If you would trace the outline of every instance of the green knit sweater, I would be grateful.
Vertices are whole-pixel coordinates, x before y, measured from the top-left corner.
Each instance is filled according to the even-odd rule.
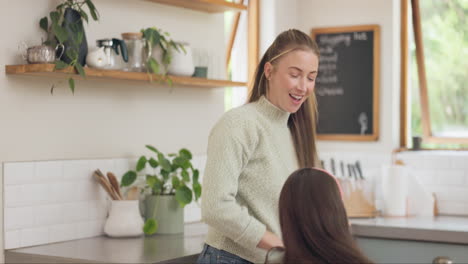
[[[298,164],[292,138],[287,122],[290,114],[278,108],[269,102],[265,97],[261,97],[258,102],[250,103],[225,113],[212,130],[209,137],[207,153],[207,161],[203,181],[202,208],[202,220],[210,226],[205,243],[213,247],[227,251],[255,263],[264,263],[266,251],[256,247],[267,229],[281,237],[278,209],[279,196],[283,185],[289,175],[298,168]]]

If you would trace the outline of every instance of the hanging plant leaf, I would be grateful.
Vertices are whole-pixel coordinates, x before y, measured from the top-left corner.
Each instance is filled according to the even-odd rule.
[[[64,69],[68,67],[69,65],[66,63],[62,61],[58,60],[54,62],[55,66],[55,69],[58,70]]]
[[[80,65],[82,64],[76,63],[75,66],[75,68],[81,77],[82,76],[84,79],[85,77],[85,72],[82,66]]]
[[[150,160],[148,161],[151,167],[153,168],[157,168],[159,165],[159,164],[154,158],[150,158]]]
[[[75,84],[75,82],[73,78],[69,78],[68,83],[69,81],[69,86],[73,94],[74,94]]]
[[[185,205],[190,203],[192,200],[192,191],[186,186],[182,186],[176,190],[175,197],[176,199],[179,203],[181,207],[185,207]]]
[[[156,221],[156,220],[151,218],[146,221],[144,225],[143,230],[146,235],[150,235],[154,234],[157,230],[158,229],[158,225]]]
[[[181,149],[179,152],[179,154],[180,156],[185,158],[189,160],[192,159],[192,155],[190,151],[184,148],[185,149]]]
[[[184,182],[189,182],[190,180],[189,174],[186,170],[182,170],[181,175]]]
[[[39,25],[40,23],[40,28],[44,30],[47,34],[48,32],[48,21],[47,17],[44,17],[40,20]]]
[[[198,169],[194,169],[192,172],[193,176],[192,175],[193,181],[194,182],[198,182],[199,176],[199,171]]]
[[[131,186],[130,185],[136,180],[137,176],[136,172],[134,171],[128,171],[123,175],[121,183],[121,187]]]

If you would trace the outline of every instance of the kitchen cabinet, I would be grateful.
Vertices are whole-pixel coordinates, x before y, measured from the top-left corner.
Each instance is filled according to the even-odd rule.
[[[356,240],[358,244],[363,251],[369,258],[377,263],[432,263],[434,259],[439,256],[449,257],[454,263],[468,263],[468,245],[464,244],[437,243],[435,242],[425,242],[408,240],[388,239],[357,237]]]
[[[229,2],[222,0],[149,0],[147,1],[163,4],[210,13],[216,13],[230,11],[239,11],[248,10],[249,20],[248,34],[249,36],[249,58],[249,72],[253,71],[255,66],[258,61],[258,0],[253,0],[249,1],[249,6],[241,4]],[[77,72],[71,68],[60,70],[55,70],[53,64],[23,64],[21,65],[6,65],[5,70],[6,74],[11,75],[25,75],[40,76],[52,78],[69,78],[70,75],[77,79],[81,79]],[[156,83],[165,84],[165,81],[159,81],[164,76],[154,74],[150,76],[146,73],[96,69],[85,67],[86,79],[109,79],[120,80],[143,81],[148,82],[152,80]],[[179,85],[197,88],[215,88],[247,86],[246,82],[235,82],[227,80],[213,80],[213,79],[168,75],[173,85]]]

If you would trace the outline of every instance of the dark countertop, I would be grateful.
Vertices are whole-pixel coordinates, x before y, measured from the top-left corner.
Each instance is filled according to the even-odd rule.
[[[202,249],[207,228],[205,224],[198,222],[185,225],[185,234],[175,235],[157,235],[148,237],[128,238],[115,239],[104,236],[23,248],[9,250],[5,251],[5,259],[7,263],[22,262],[18,259],[40,262],[42,258],[44,262],[77,263],[168,263],[169,259],[175,262],[193,262]],[[351,219],[353,235],[360,237],[368,237],[424,241],[464,244],[468,244],[468,218],[462,217],[443,217],[432,218],[391,218]]]

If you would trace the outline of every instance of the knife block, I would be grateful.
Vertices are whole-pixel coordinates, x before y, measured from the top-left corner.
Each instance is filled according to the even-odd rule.
[[[343,200],[346,211],[349,218],[362,218],[377,217],[377,211],[375,206],[375,202],[373,190],[372,186],[372,183],[365,180],[354,180],[342,179],[338,178],[338,179],[343,190]]]

